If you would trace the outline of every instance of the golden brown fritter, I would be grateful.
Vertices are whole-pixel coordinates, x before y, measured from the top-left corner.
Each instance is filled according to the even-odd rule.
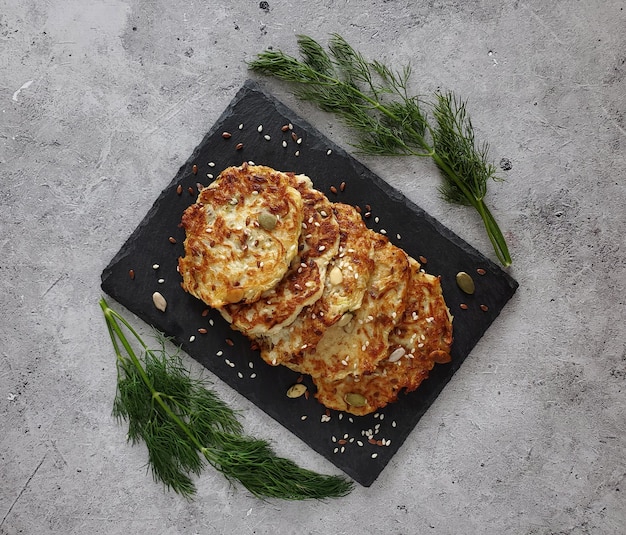
[[[268,167],[245,165],[225,169],[212,184],[201,190],[196,203],[183,213],[182,224],[186,232],[184,258],[179,258],[179,271],[183,279],[183,288],[212,307],[219,308],[228,303],[253,302],[282,279],[297,253],[303,215],[303,202],[300,193],[291,186],[291,177]]]
[[[324,377],[313,377],[317,388],[316,398],[327,407],[357,415],[365,415],[396,401],[400,391],[413,392],[428,376],[430,371],[436,363],[445,363],[450,361],[450,350],[452,342],[452,318],[444,300],[439,279],[420,270],[420,264],[410,257],[410,278],[406,301],[406,307],[402,318],[389,337],[389,347],[387,355],[372,372],[358,376],[350,375],[340,380],[329,380]],[[346,400],[356,403],[351,405]]]
[[[223,316],[238,330],[249,336],[267,335],[276,332],[292,323],[304,307],[311,305],[321,297],[329,261],[337,254],[339,246],[339,225],[332,210],[332,205],[325,195],[313,188],[310,179],[304,175],[292,176],[291,185],[299,191],[303,201],[303,219],[298,252],[285,276],[273,287],[262,294],[259,300],[252,303],[239,303],[227,305],[221,310]]]

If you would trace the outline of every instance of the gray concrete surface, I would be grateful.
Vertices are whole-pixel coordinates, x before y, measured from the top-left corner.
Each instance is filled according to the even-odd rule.
[[[266,11],[255,1],[103,0],[0,1],[0,534],[179,534],[626,534],[625,308],[626,274],[626,121],[626,3],[619,1],[465,1],[322,0],[318,2],[270,1]],[[507,182],[490,186],[489,202],[508,238],[515,262],[510,272],[520,283],[519,291],[374,485],[336,501],[295,503],[256,500],[208,470],[198,481],[198,497],[190,502],[165,491],[146,474],[144,448],[125,444],[125,431],[110,415],[116,380],[113,353],[98,306],[100,273],[249,75],[244,62],[270,45],[295,53],[295,33],[306,33],[323,41],[337,31],[367,55],[396,65],[413,64],[415,93],[449,88],[466,98],[480,138],[490,142],[493,161],[509,158],[513,169],[502,173]],[[476,215],[466,209],[445,205],[437,195],[438,177],[427,162],[361,158],[366,164],[474,246],[494,258]],[[319,471],[337,473],[335,468],[218,380],[214,389],[243,414],[246,431],[272,440],[278,452]],[[262,84],[337,142],[347,147],[351,136],[333,117],[296,101],[283,85],[263,79]]]

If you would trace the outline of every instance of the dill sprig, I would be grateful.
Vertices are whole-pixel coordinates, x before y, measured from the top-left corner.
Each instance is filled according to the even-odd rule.
[[[410,95],[408,89],[412,69],[408,65],[398,72],[378,61],[369,61],[338,35],[334,33],[329,42],[327,51],[311,37],[300,35],[297,39],[301,60],[277,50],[265,50],[247,65],[250,69],[295,84],[294,92],[298,98],[316,103],[323,110],[337,114],[346,125],[354,129],[358,137],[355,147],[361,152],[372,155],[407,155],[432,158],[442,173],[443,181],[440,191],[448,202],[473,206],[479,213],[498,259],[505,267],[512,263],[505,238],[484,200],[488,180],[502,180],[495,175],[495,168],[488,160],[488,144],[476,144],[473,126],[466,111],[466,104],[451,93],[436,93],[431,101]]]
[[[178,353],[172,354],[166,350],[166,339],[161,336],[159,350],[149,349],[140,336],[123,317],[108,306],[103,298],[100,302],[117,359],[117,390],[112,413],[117,419],[128,423],[128,440],[133,444],[143,441],[148,448],[148,461],[154,479],[161,482],[168,488],[189,498],[195,494],[196,489],[191,476],[200,474],[207,464],[219,471],[232,483],[239,482],[256,497],[294,500],[331,498],[346,496],[352,489],[353,483],[343,477],[322,475],[300,467],[290,460],[276,456],[268,442],[244,435],[236,413],[213,392],[207,389],[201,380],[192,378],[184,366]],[[122,327],[126,329],[140,346],[139,355],[133,348]]]

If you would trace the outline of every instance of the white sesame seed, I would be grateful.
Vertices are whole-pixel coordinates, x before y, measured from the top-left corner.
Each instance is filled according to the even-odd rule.
[[[374,221],[377,223],[379,222],[379,217],[375,217]]]
[[[302,142],[302,138],[298,138],[296,141],[297,144],[301,144]]]
[[[155,264],[157,263],[153,264],[152,268],[155,270],[159,269],[160,265],[159,267],[159,264]]]
[[[376,413],[372,416],[376,419],[379,418],[380,414],[378,413]]]
[[[345,451],[345,446],[342,446],[340,450],[341,453],[344,453]]]
[[[214,177],[214,175],[209,173],[208,175],[207,173],[207,177],[210,179],[213,179]]]
[[[373,453],[371,456],[372,459],[373,457],[373,459],[377,457],[378,455],[377,453]]]
[[[330,155],[332,152],[331,148],[330,150],[329,148],[326,153],[328,155]]]
[[[221,357],[223,355],[223,351],[221,350],[219,350],[216,354],[216,356]]]
[[[271,136],[269,135],[264,135],[264,139],[268,141],[272,140],[271,139]]]
[[[240,379],[243,379],[243,374],[241,372],[237,372],[239,373],[237,374]]]
[[[346,439],[350,436],[347,434],[348,433],[344,434],[343,439]]]
[[[344,419],[343,418],[343,413],[339,413],[338,418],[340,420]]]
[[[384,414],[380,414],[380,420],[382,421],[384,418]]]
[[[209,162],[208,165],[210,167],[215,167],[215,163],[213,162]]]
[[[391,425],[395,428],[397,425],[396,421],[394,420]]]
[[[396,237],[399,241],[401,239],[401,235],[399,234],[397,234]]]
[[[299,150],[295,152],[294,154],[297,158],[300,154],[300,151]]]
[[[388,234],[386,233],[388,232],[384,229],[380,229],[380,233],[384,235]]]
[[[228,365],[232,364],[230,363],[232,362],[228,359],[225,359],[225,363]]]
[[[290,123],[288,125],[289,130],[293,130],[293,125],[294,124]]]
[[[159,278],[157,282],[160,284],[163,284],[165,281],[165,279],[161,279],[163,278],[160,279]]]
[[[307,419],[307,415],[303,415],[302,417],[301,415],[301,420],[303,421]]]
[[[359,441],[356,442],[359,447],[362,447],[363,446],[363,442],[359,440]]]
[[[261,123],[257,128],[257,130],[260,134],[263,130],[263,127]]]
[[[339,449],[340,448],[334,448],[333,452],[334,454],[338,453]]]
[[[254,363],[250,361],[248,364],[249,368],[253,369],[254,367]]]
[[[189,339],[189,342],[194,342],[195,340],[195,336],[192,335]]]
[[[257,378],[255,377],[257,376],[256,373],[252,373],[250,376],[251,379]]]

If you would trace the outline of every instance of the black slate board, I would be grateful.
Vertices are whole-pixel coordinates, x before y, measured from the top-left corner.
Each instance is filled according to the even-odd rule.
[[[277,100],[264,92],[253,81],[247,81],[213,127],[156,201],[143,220],[102,274],[102,289],[129,310],[174,340],[187,353],[362,485],[371,485],[516,290],[518,284],[505,272],[439,223]],[[445,298],[454,316],[454,339],[451,364],[437,365],[417,391],[407,394],[375,415],[357,417],[326,410],[313,398],[288,399],[284,394],[299,376],[285,367],[272,367],[264,363],[245,338],[232,330],[216,311],[206,312],[206,306],[182,290],[176,269],[178,257],[183,255],[184,231],[179,227],[182,211],[195,200],[198,183],[206,185],[223,169],[231,165],[240,165],[244,160],[310,176],[316,188],[326,193],[330,199],[359,206],[363,210],[370,204],[372,214],[365,222],[376,230],[385,229],[390,240],[416,258],[425,257],[424,270],[441,277]],[[473,274],[477,289],[473,296],[464,295],[456,285],[455,276],[460,270]],[[167,312],[160,313],[152,304],[152,293],[160,291],[168,301]],[[368,429],[376,440],[385,439],[384,446],[368,443]],[[338,188],[343,181],[346,189],[332,194],[331,186]],[[281,126],[292,124],[294,129],[283,132]],[[228,140],[222,137],[224,131],[232,134]],[[312,384],[305,376],[304,382],[314,391]],[[478,267],[486,271],[485,275],[477,275]],[[292,138],[292,133],[302,140],[300,144]],[[133,270],[136,276],[131,280],[128,270]],[[467,304],[467,310],[460,309],[461,303]]]

